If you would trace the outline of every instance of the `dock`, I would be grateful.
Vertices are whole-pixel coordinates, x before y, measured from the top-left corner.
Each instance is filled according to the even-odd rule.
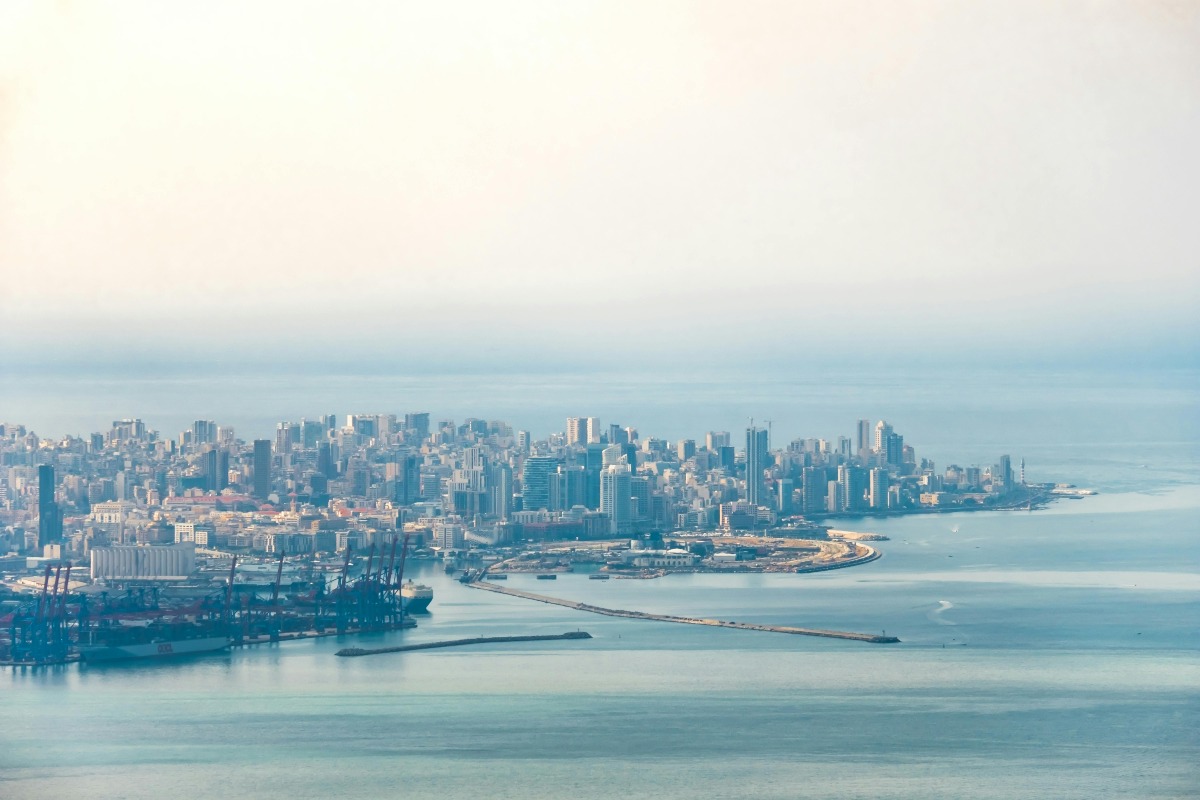
[[[712,619],[684,617],[601,607],[500,586],[484,581],[474,581],[465,585],[474,588],[602,615],[608,616],[715,627],[741,629],[858,641],[877,644],[900,643],[899,637],[799,627],[769,625]]]
[[[377,648],[347,648],[337,651],[334,655],[342,657],[357,657],[371,655],[481,644],[519,642],[568,640],[591,639],[591,634],[581,631],[575,631],[562,634],[484,637],[480,637]]]

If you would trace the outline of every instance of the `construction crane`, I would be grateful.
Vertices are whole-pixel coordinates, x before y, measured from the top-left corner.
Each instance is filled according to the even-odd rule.
[[[271,602],[272,607],[276,606],[278,601],[284,558],[284,552],[281,550],[279,554],[279,558],[276,577],[273,586]]]

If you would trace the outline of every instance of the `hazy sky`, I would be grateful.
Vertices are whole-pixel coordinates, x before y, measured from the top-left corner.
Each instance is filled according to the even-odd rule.
[[[53,343],[61,356],[121,358],[239,353],[257,358],[355,346],[411,355],[563,351],[629,353],[646,360],[687,349],[756,354],[996,348],[1040,339],[1136,349],[1197,340],[1200,262],[1200,2],[903,2],[191,3],[55,3],[6,1],[0,10],[0,336],[10,356],[35,343]]]

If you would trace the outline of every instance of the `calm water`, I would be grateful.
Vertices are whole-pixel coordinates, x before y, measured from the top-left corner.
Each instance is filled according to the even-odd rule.
[[[1074,480],[1104,493],[1086,500],[1061,502],[1049,510],[843,521],[845,527],[887,533],[883,559],[861,567],[812,575],[675,576],[653,581],[593,581],[566,575],[552,584],[514,576],[508,584],[623,608],[892,633],[904,643],[886,646],[598,617],[465,588],[422,565],[437,594],[430,614],[416,630],[353,640],[389,643],[488,634],[588,630],[596,639],[338,659],[336,639],[261,647],[174,664],[11,671],[0,675],[0,797],[85,797],[463,797],[996,798],[1192,797],[1200,787],[1200,544],[1197,539],[1200,486],[1193,377],[1168,375],[1139,385],[1065,379],[1062,408],[1018,377],[1015,386],[943,382],[942,389],[838,385],[827,392],[795,385],[794,418],[814,421],[886,414],[901,429],[924,431],[929,448],[1036,453],[1040,479]],[[675,424],[698,427],[704,409],[687,404]],[[559,415],[543,397],[532,414]]]

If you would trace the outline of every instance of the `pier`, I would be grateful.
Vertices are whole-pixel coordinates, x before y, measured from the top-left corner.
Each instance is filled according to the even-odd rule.
[[[591,635],[583,630],[553,635],[537,635],[480,637],[377,648],[347,648],[337,651],[335,655],[341,657],[357,657],[370,655],[480,644],[541,641],[592,639]]]
[[[477,580],[466,584],[470,587],[592,613],[608,616],[715,627],[731,628],[859,641],[879,644],[896,643],[900,641],[897,637],[891,636],[798,627],[768,625],[703,618],[694,618],[606,608],[500,586],[481,580]]]

